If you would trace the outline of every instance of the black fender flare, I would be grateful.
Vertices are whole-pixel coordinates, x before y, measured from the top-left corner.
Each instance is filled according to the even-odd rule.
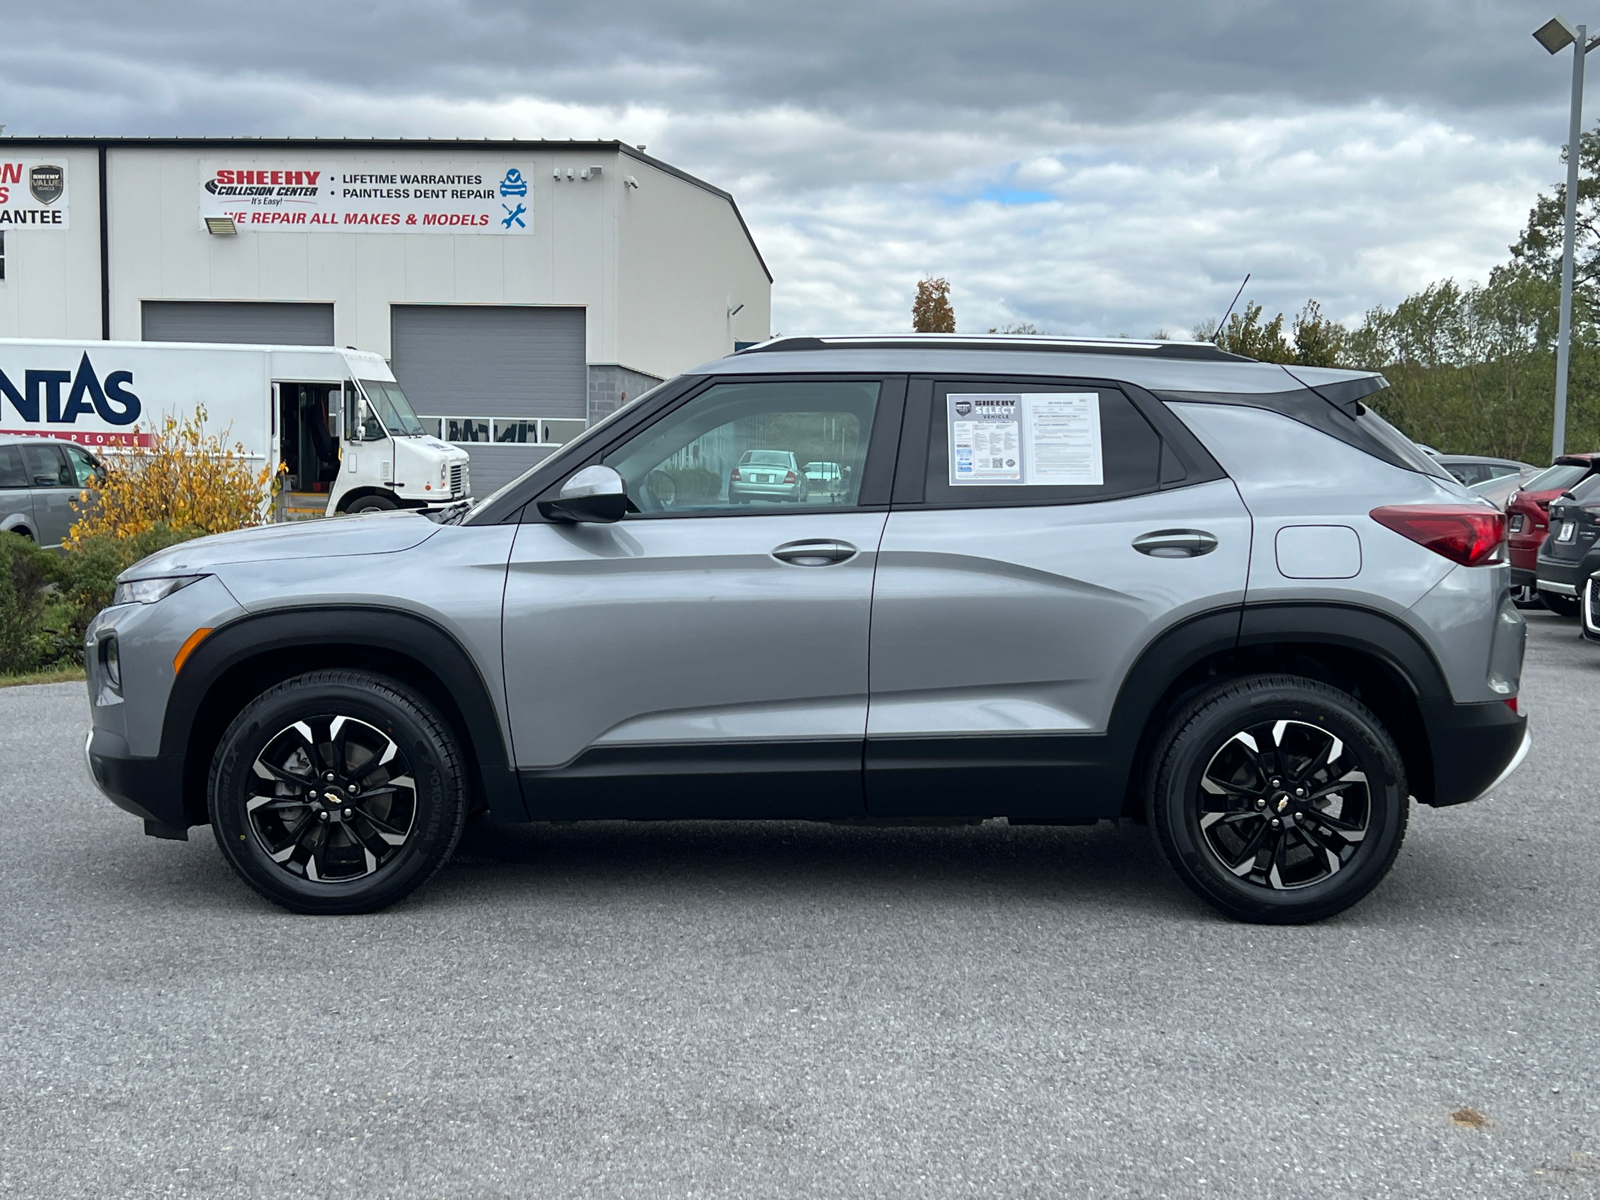
[[[191,824],[205,823],[205,782],[214,741],[245,700],[263,690],[255,682],[270,678],[274,682],[322,664],[359,665],[419,687],[458,729],[477,797],[496,821],[525,821],[528,815],[507,749],[507,740],[487,685],[475,662],[458,640],[435,622],[409,611],[366,605],[322,605],[244,616],[212,632],[188,655],[169,695],[161,733],[161,755],[183,763],[184,811]]]
[[[1419,798],[1433,804],[1435,780],[1453,772],[1439,761],[1437,727],[1450,710],[1479,707],[1455,705],[1438,659],[1416,633],[1391,616],[1359,605],[1320,601],[1243,604],[1200,614],[1160,633],[1140,654],[1122,683],[1108,724],[1104,787],[1113,794],[1124,797],[1124,813],[1137,810],[1131,789],[1139,782],[1141,759],[1171,708],[1161,703],[1185,675],[1210,660],[1234,656],[1233,673],[1268,668],[1251,666],[1249,652],[1279,645],[1315,646],[1323,645],[1357,653],[1380,664],[1410,691],[1409,701],[1419,710],[1426,744],[1413,748],[1426,757],[1428,776],[1411,781]]]

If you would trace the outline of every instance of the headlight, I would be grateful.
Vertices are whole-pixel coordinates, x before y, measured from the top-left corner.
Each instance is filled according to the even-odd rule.
[[[98,647],[99,662],[112,689],[120,695],[121,689],[119,643],[114,633],[101,638]]]
[[[112,604],[119,605],[134,603],[143,604],[152,604],[181,589],[202,579],[205,575],[188,575],[182,576],[131,580],[116,583]]]

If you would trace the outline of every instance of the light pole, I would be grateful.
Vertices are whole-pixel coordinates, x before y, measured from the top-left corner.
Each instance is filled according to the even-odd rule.
[[[1576,206],[1578,189],[1584,64],[1587,52],[1600,42],[1600,37],[1589,41],[1585,24],[1573,28],[1558,14],[1532,34],[1552,56],[1571,44],[1574,50],[1569,136],[1561,285],[1558,332],[1556,385],[1552,446],[1552,461],[1564,452],[1570,349]]]

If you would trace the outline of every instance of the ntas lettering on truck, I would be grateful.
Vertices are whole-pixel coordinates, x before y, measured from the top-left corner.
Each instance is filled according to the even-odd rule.
[[[0,339],[0,433],[62,438],[114,453],[150,445],[153,433],[168,420],[183,421],[204,410],[207,428],[229,446],[238,444],[253,468],[283,465],[288,490],[325,499],[327,514],[401,508],[436,509],[470,498],[467,452],[427,435],[381,355],[331,347],[93,342]]]

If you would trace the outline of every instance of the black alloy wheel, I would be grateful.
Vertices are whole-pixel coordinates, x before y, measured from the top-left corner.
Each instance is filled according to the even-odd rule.
[[[424,882],[444,863],[460,834],[466,808],[463,761],[451,730],[424,699],[395,682],[363,671],[311,672],[277,685],[252,701],[225,732],[212,763],[209,800],[214,835],[233,866],[262,895],[292,910],[311,913],[367,912],[391,904]]]
[[[1169,863],[1191,889],[1222,911],[1244,920],[1268,923],[1299,923],[1322,919],[1359,901],[1386,875],[1405,835],[1407,798],[1402,761],[1392,739],[1377,718],[1353,697],[1318,681],[1288,676],[1254,676],[1218,685],[1189,705],[1167,726],[1146,791],[1147,814]]]

